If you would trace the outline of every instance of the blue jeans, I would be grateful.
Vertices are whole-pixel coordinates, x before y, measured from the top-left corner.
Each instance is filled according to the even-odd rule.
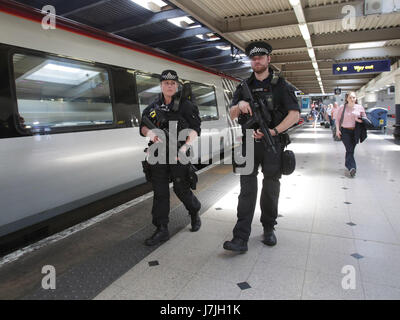
[[[351,130],[344,128],[341,129],[342,135],[342,141],[346,149],[345,160],[345,165],[348,170],[352,169],[352,168],[356,169],[356,163],[354,157],[354,153],[356,145],[355,141],[354,130]]]

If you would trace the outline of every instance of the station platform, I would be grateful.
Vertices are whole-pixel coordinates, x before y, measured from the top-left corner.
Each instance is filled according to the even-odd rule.
[[[267,247],[261,242],[263,230],[259,220],[261,210],[257,204],[247,253],[235,254],[222,248],[223,242],[232,238],[232,230],[236,222],[236,207],[240,190],[239,177],[233,174],[231,165],[214,165],[200,174],[196,194],[202,203],[201,217],[203,225],[198,232],[190,233],[190,218],[171,190],[170,240],[157,247],[145,247],[144,240],[154,232],[150,214],[152,199],[151,193],[122,206],[109,213],[108,217],[79,231],[73,230],[62,239],[54,238],[31,248],[17,258],[17,252],[0,260],[0,299],[28,299],[164,300],[236,300],[299,299],[305,300],[322,299],[400,299],[400,217],[397,212],[400,198],[400,173],[397,169],[400,152],[400,146],[394,143],[391,137],[380,132],[369,131],[367,141],[356,146],[357,176],[351,179],[344,167],[344,145],[332,140],[331,130],[306,124],[291,134],[292,144],[288,147],[296,153],[297,167],[291,176],[282,176],[278,223],[276,227],[277,246]],[[41,272],[43,265],[53,265],[57,273],[56,289],[43,289],[40,284],[44,276]],[[353,287],[344,285],[349,274],[347,270],[354,270]],[[259,194],[263,174],[259,173]]]

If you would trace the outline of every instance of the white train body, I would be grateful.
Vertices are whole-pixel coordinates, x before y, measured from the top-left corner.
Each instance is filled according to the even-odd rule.
[[[63,213],[107,196],[132,187],[145,181],[141,165],[144,155],[143,150],[147,143],[146,138],[140,137],[138,124],[133,126],[119,127],[79,131],[79,128],[69,132],[49,132],[0,138],[0,237]],[[203,133],[199,139],[208,139],[217,132],[209,133],[210,128],[225,132],[225,147],[230,147],[241,131],[227,117],[227,82],[231,90],[237,83],[217,75],[178,63],[59,28],[55,30],[43,30],[40,23],[0,12],[0,45],[18,47],[15,54],[34,55],[36,51],[65,58],[75,62],[86,61],[127,69],[134,78],[137,71],[145,74],[160,74],[163,69],[176,69],[179,78],[214,87],[218,111],[218,120],[202,121]],[[29,109],[36,109],[33,101],[21,99],[18,103],[14,93],[14,105],[25,110],[25,116],[29,118]],[[201,148],[202,159],[211,157],[208,148]],[[212,154],[220,153],[221,144],[213,144]],[[58,107],[56,103],[48,102],[47,110]],[[0,115],[3,108],[8,108],[3,99],[0,105]],[[131,107],[137,110],[138,106],[131,106],[124,104],[125,111]],[[119,85],[112,78],[110,82],[114,87]],[[39,117],[42,111],[34,114]],[[11,65],[14,57],[10,57]]]

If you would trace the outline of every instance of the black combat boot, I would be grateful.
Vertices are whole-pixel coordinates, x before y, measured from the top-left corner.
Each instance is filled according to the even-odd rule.
[[[162,225],[158,227],[157,228],[156,230],[151,237],[145,240],[145,245],[149,246],[153,246],[158,244],[161,242],[169,240],[169,233],[167,225]]]
[[[277,239],[274,233],[274,228],[264,228],[263,240],[262,242],[267,245],[269,246],[273,246],[276,245],[277,241]]]
[[[236,238],[234,237],[231,241],[227,241],[223,244],[223,248],[226,250],[228,250],[243,253],[247,251],[248,251],[247,241],[243,240],[244,239]]]
[[[200,217],[198,212],[194,213],[195,214],[190,213],[191,219],[191,225],[192,227],[191,232],[195,232],[199,230],[201,226],[201,222]]]

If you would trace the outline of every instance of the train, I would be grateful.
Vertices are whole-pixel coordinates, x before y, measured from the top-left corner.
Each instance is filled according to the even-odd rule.
[[[239,80],[175,56],[66,20],[57,20],[57,28],[46,30],[41,27],[41,14],[11,11],[0,8],[0,209],[0,238],[98,200],[144,183],[145,178],[141,165],[148,140],[139,134],[140,113],[160,92],[159,74],[166,69],[175,69],[183,82],[191,84],[194,98],[200,112],[202,133],[193,148],[202,162],[209,159],[235,144],[241,135],[240,125],[227,116],[230,100]],[[221,132],[225,135],[208,149],[197,147]]]

